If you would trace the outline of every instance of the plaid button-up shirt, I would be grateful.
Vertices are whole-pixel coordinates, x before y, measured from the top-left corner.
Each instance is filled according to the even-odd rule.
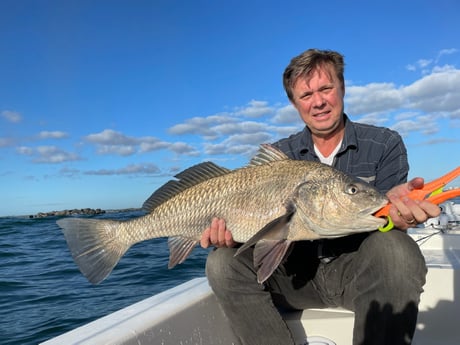
[[[333,167],[348,174],[361,179],[374,186],[383,193],[395,186],[406,182],[409,168],[406,149],[401,137],[397,132],[387,128],[352,122],[344,113],[345,123],[345,133],[339,150],[333,162]],[[303,131],[294,134],[273,144],[292,159],[303,160],[320,161],[315,152],[310,130],[306,126]]]

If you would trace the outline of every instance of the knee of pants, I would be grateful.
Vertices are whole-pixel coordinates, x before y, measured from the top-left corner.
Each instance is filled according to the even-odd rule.
[[[221,248],[219,249],[215,249],[211,251],[208,255],[206,262],[206,274],[211,284],[214,280],[219,281],[224,276],[226,271],[227,271],[226,267],[231,259],[230,251],[225,248]]]
[[[409,235],[402,231],[397,230],[393,230],[385,233],[379,232],[372,233],[363,243],[361,247],[363,258],[369,260],[370,264],[381,268],[380,272],[383,274],[388,274],[392,276],[400,276],[403,278],[408,276],[420,278],[424,282],[425,277],[427,270],[424,258],[418,245]]]
[[[209,252],[206,264],[206,274],[210,285],[213,289],[218,288],[224,288],[229,285],[229,281],[243,280],[247,274],[252,275],[251,270],[247,265],[248,260],[251,267],[252,263],[252,259],[249,258],[243,253],[235,257],[236,249],[232,248],[219,248]]]

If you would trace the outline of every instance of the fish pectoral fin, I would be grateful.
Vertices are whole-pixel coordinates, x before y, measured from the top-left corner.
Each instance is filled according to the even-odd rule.
[[[198,241],[178,236],[176,237],[172,237],[168,238],[168,245],[170,252],[168,267],[170,269],[179,264],[185,261],[190,254],[198,243]]]
[[[250,247],[256,244],[262,240],[275,240],[277,241],[286,239],[288,234],[289,228],[289,223],[294,211],[290,211],[283,215],[273,220],[267,224],[240,247],[235,254],[235,257]]]
[[[283,260],[285,256],[289,249],[292,242],[287,240],[260,240],[256,245],[254,251],[254,267],[258,267],[257,274],[258,283],[262,283],[269,278]]]
[[[280,217],[275,219],[269,223],[239,248],[235,255],[238,255],[251,246],[255,245],[254,252],[254,267],[258,269],[257,272],[258,282],[262,283],[269,278],[273,271],[277,268],[284,258],[292,242],[287,240],[291,218],[295,211],[294,208],[289,207],[287,213]]]

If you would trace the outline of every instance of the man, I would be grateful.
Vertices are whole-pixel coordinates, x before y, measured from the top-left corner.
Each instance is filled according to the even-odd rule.
[[[224,219],[214,219],[210,227],[204,231],[201,241],[203,247],[214,245],[219,248],[209,253],[206,270],[209,282],[232,326],[242,344],[273,345],[295,344],[292,337],[278,310],[279,307],[297,309],[340,306],[355,312],[353,344],[410,344],[415,329],[419,300],[425,280],[426,270],[424,259],[417,245],[404,231],[413,226],[439,214],[439,207],[427,201],[414,201],[406,197],[410,190],[423,187],[423,179],[417,178],[407,182],[408,166],[406,150],[400,136],[392,130],[351,122],[344,112],[344,57],[336,52],[311,49],[291,60],[283,75],[284,88],[290,101],[299,113],[306,126],[304,130],[274,144],[292,159],[321,161],[349,174],[365,180],[387,195],[393,205],[390,214],[397,230],[384,233],[378,231],[330,240],[296,242],[287,258],[264,284],[258,284],[252,262],[252,251],[248,250],[235,257],[236,245],[231,236],[231,229],[226,229]]]

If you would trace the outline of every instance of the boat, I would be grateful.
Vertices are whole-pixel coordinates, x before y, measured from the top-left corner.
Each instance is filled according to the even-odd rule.
[[[56,337],[42,343],[44,345],[71,344],[91,345],[108,344],[149,344],[176,345],[181,344],[226,345],[239,343],[209,286],[206,277],[196,278]],[[419,306],[419,313],[413,345],[431,345],[435,344],[456,345],[460,344],[460,332],[457,328],[460,317],[460,213],[457,204],[449,201],[440,205],[442,210],[441,216],[427,220],[423,227],[410,229],[409,233],[418,243],[425,257],[428,269],[427,279]],[[353,312],[338,308],[327,308],[288,312],[284,312],[283,316],[295,337],[297,344],[307,345],[351,345],[354,316]]]

